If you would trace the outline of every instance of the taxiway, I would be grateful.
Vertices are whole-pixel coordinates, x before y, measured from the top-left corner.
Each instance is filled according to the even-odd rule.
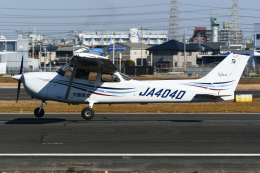
[[[180,171],[255,171],[260,169],[260,114],[97,114],[92,121],[86,121],[81,118],[79,114],[48,114],[42,119],[34,118],[33,114],[0,114],[0,167],[4,170],[16,169],[25,170],[67,170],[70,164],[83,163],[89,166],[75,166],[76,170],[93,170],[134,171],[138,170],[159,171],[165,170]],[[66,163],[68,166],[62,166],[61,163]]]

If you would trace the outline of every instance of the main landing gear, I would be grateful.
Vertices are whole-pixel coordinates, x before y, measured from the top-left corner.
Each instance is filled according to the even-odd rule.
[[[94,102],[89,102],[89,107],[87,107],[83,109],[81,114],[82,116],[85,120],[89,120],[93,119],[93,118],[95,114],[94,110],[92,109],[94,104]],[[37,118],[40,118],[44,116],[44,111],[43,107],[47,106],[47,103],[44,101],[42,101],[41,106],[35,109],[34,114]]]
[[[34,111],[34,115],[38,118],[40,118],[44,116],[44,109],[41,109],[46,106],[47,106],[47,103],[44,101],[43,100],[40,107],[35,109]]]
[[[90,106],[83,109],[81,114],[84,119],[87,120],[91,120],[94,116],[95,114],[93,108],[92,110],[94,103],[92,102],[90,102],[89,105]]]

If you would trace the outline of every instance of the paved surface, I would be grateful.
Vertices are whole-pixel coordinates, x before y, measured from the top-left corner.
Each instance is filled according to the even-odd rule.
[[[7,100],[16,100],[17,94],[17,88],[0,88],[0,99]],[[22,88],[20,89],[19,100],[32,100],[31,96],[29,96],[26,92],[24,88]]]
[[[15,88],[0,88],[0,99],[7,100],[16,100],[17,94],[17,89]],[[240,91],[236,91],[235,94],[253,94],[253,97],[260,97],[260,90],[246,90],[242,91],[242,90]],[[19,100],[32,100],[32,99],[28,94],[27,96],[26,92],[24,88],[21,88],[19,98]]]
[[[92,121],[84,121],[79,114],[48,114],[42,119],[37,119],[31,114],[0,114],[0,166],[0,170],[67,170],[70,166],[61,166],[60,163],[91,163],[84,166],[80,165],[74,167],[78,170],[139,171],[137,170],[160,171],[165,170],[180,171],[259,171],[260,167],[260,157],[245,157],[241,156],[235,157],[211,157],[207,156],[199,157],[158,157],[154,156],[140,157],[123,155],[115,157],[110,156],[102,157],[103,154],[117,154],[124,153],[147,154],[174,154],[178,153],[195,154],[210,154],[214,153],[223,154],[260,154],[260,114],[97,114]],[[22,154],[38,154],[36,153],[49,154],[57,153],[62,154],[101,154],[101,156],[85,156],[79,157],[73,156],[53,157],[34,157],[30,156],[26,157],[7,157],[1,156],[1,154]]]
[[[236,93],[234,94],[253,94],[253,97],[260,97],[260,90],[238,90],[234,92]]]

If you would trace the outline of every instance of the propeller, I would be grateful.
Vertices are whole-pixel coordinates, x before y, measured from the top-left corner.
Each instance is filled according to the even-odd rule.
[[[20,90],[21,82],[21,78],[23,77],[21,76],[19,80],[18,81],[18,86],[17,95],[16,104],[18,101]],[[22,74],[23,68],[23,56],[22,58],[20,70],[20,75],[22,75]]]

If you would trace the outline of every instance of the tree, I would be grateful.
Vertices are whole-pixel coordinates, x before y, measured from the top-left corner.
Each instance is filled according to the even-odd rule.
[[[125,65],[126,66],[135,66],[135,62],[131,60],[126,60]]]

